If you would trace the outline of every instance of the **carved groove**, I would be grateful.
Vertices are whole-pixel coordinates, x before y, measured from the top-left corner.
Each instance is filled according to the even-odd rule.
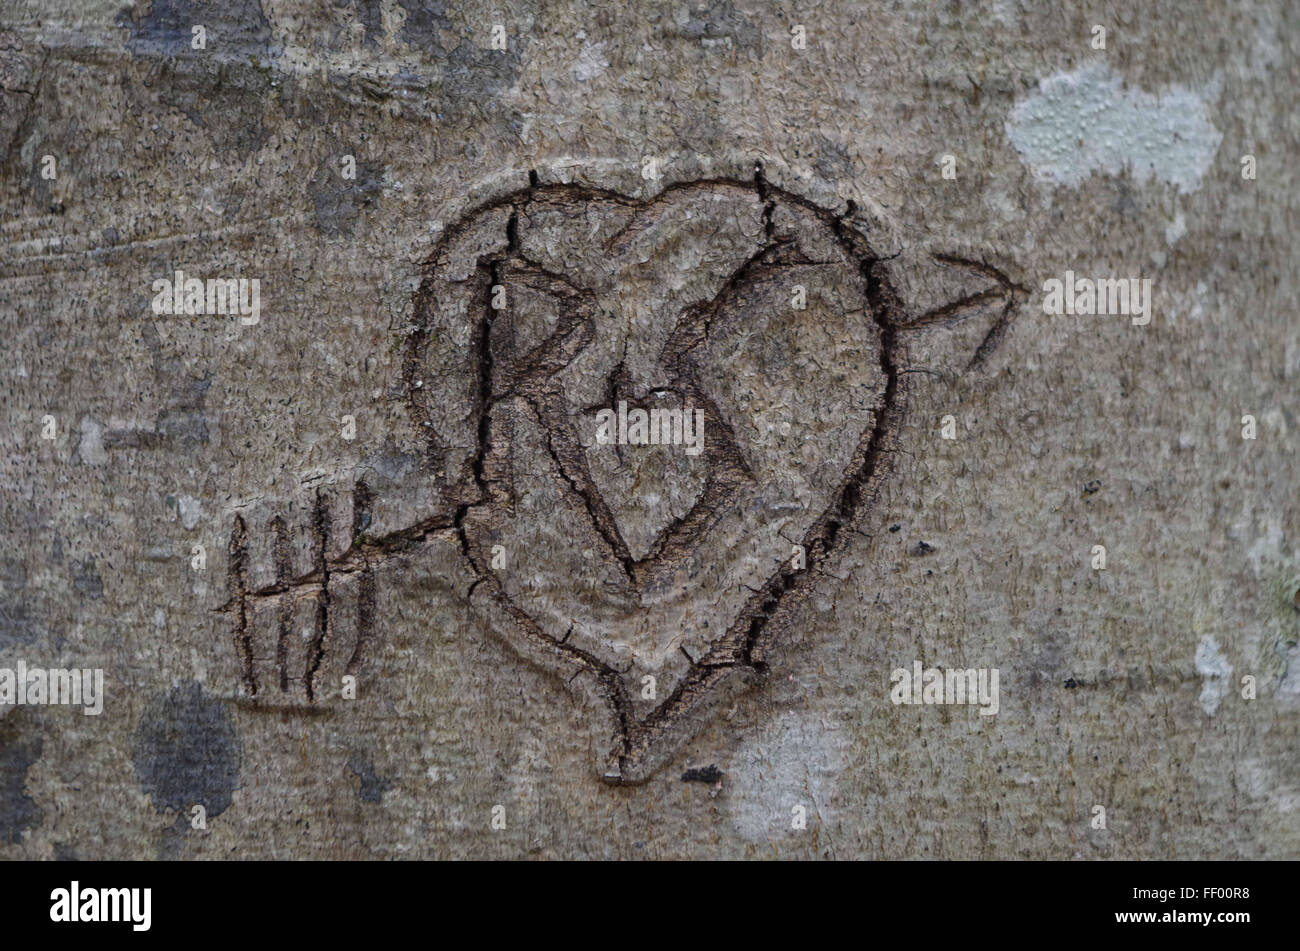
[[[369,488],[359,482],[353,494],[352,540],[343,555],[329,559],[329,521],[324,496],[318,493],[314,515],[315,563],[312,571],[292,580],[278,556],[275,583],[259,591],[247,591],[246,533],[240,517],[231,540],[231,598],[223,608],[233,614],[245,685],[256,695],[247,607],[254,599],[307,595],[316,597],[316,624],[304,684],[309,702],[315,701],[315,678],[330,647],[332,577],[358,574],[358,634],[346,671],[360,670],[375,632],[375,567],[438,536],[454,537],[474,577],[467,597],[490,599],[508,620],[525,653],[588,677],[609,705],[618,732],[605,777],[610,783],[641,782],[680,734],[689,733],[716,690],[730,677],[764,675],[770,655],[803,603],[877,497],[904,419],[907,392],[906,341],[911,335],[962,321],[978,308],[1002,300],[1002,311],[970,360],[970,368],[980,367],[1001,341],[1023,290],[990,264],[937,254],[938,263],[966,268],[996,281],[996,288],[972,294],[910,319],[889,279],[888,264],[848,222],[856,210],[851,202],[842,216],[768,182],[757,164],[752,182],[718,178],[679,183],[644,201],[586,185],[541,185],[533,172],[528,187],[486,202],[449,227],[425,265],[433,272],[441,253],[487,213],[506,213],[504,248],[478,258],[469,285],[475,306],[469,352],[473,372],[471,416],[475,441],[467,479],[457,482],[445,470],[452,447],[431,422],[431,388],[423,386],[435,305],[433,281],[425,281],[416,295],[414,326],[401,367],[413,422],[425,440],[424,464],[449,501],[448,511],[375,539],[367,534],[373,500]],[[864,306],[878,333],[882,397],[827,507],[802,536],[807,568],[797,571],[786,563],[753,592],[722,635],[698,658],[680,648],[690,667],[673,691],[646,716],[636,717],[627,684],[619,670],[570,641],[573,625],[561,639],[551,635],[509,596],[471,535],[470,520],[477,510],[513,504],[509,453],[514,423],[492,413],[504,401],[516,401],[546,434],[545,449],[554,473],[633,593],[643,591],[681,565],[753,477],[727,421],[697,382],[691,354],[708,340],[725,305],[773,268],[815,265],[791,236],[777,234],[775,211],[782,202],[815,217],[858,269],[865,286]],[[594,341],[596,330],[594,294],[524,255],[519,238],[520,215],[530,206],[572,207],[595,201],[641,211],[670,195],[688,190],[732,190],[759,197],[763,235],[757,250],[734,271],[714,298],[684,308],[658,359],[670,379],[663,391],[704,409],[711,428],[704,452],[707,474],[696,504],[661,530],[641,559],[634,558],[591,472],[556,375]],[[523,354],[516,352],[513,309],[518,287],[540,292],[560,302],[558,322],[546,338]],[[635,217],[608,240],[609,254],[628,247],[648,224]],[[615,405],[628,380],[623,361],[605,379],[605,406]],[[507,287],[505,310],[492,309],[492,287]],[[282,690],[286,683],[285,654],[277,647]],[[280,645],[285,642],[286,621],[281,613]]]
[[[812,213],[833,233],[850,259],[857,261],[867,289],[866,306],[881,335],[880,366],[885,382],[882,408],[856,450],[833,503],[805,534],[806,570],[779,569],[749,600],[723,636],[699,659],[681,650],[692,666],[673,692],[646,719],[634,720],[626,686],[614,668],[569,643],[569,634],[556,640],[510,599],[466,534],[465,521],[472,509],[493,502],[493,489],[484,476],[484,463],[497,449],[489,420],[495,401],[522,396],[548,435],[546,448],[556,469],[632,587],[640,587],[680,563],[749,473],[719,412],[710,404],[707,417],[723,437],[713,441],[705,490],[692,510],[661,533],[644,559],[634,561],[613,517],[593,481],[553,374],[588,343],[589,325],[581,313],[590,295],[518,255],[517,218],[525,204],[604,202],[635,209],[649,204],[599,188],[574,185],[540,185],[532,174],[529,188],[496,199],[470,213],[442,239],[449,245],[469,222],[490,211],[510,208],[506,251],[487,262],[493,284],[515,281],[564,298],[574,305],[549,339],[511,366],[493,363],[490,304],[482,315],[477,338],[479,439],[473,465],[476,496],[461,503],[454,521],[461,547],[477,577],[472,592],[482,587],[512,619],[524,639],[576,662],[602,685],[621,729],[606,780],[617,783],[645,779],[638,765],[656,755],[655,747],[687,720],[729,672],[765,672],[767,655],[830,558],[845,545],[848,532],[876,498],[905,410],[901,334],[961,320],[969,310],[1003,298],[1004,312],[980,346],[970,364],[977,367],[998,344],[1020,290],[993,267],[945,255],[936,260],[971,268],[995,279],[999,288],[966,297],[909,321],[889,281],[884,263],[845,221],[856,209],[841,217],[767,182],[759,165],[752,185],[722,178],[671,185],[656,198],[687,189],[753,188],[763,204],[763,244],[711,301],[686,310],[665,347],[660,362],[674,377],[667,389],[702,404],[708,402],[690,378],[687,355],[706,339],[722,304],[762,266],[813,264],[775,232],[774,213],[778,198]],[[423,288],[403,370],[409,386],[419,377],[429,339],[427,291]],[[629,245],[637,235],[635,219],[608,242],[612,253]],[[613,405],[620,386],[621,363],[606,380],[606,405]],[[429,458],[440,469],[446,447],[430,432]],[[413,397],[413,420],[429,429],[425,406]],[[436,265],[437,250],[427,264]]]

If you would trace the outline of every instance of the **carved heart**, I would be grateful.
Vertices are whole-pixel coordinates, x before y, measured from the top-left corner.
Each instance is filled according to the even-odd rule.
[[[430,453],[460,504],[455,525],[477,575],[471,599],[520,653],[560,672],[606,713],[611,748],[603,772],[612,783],[642,780],[694,730],[725,687],[765,672],[770,649],[877,490],[903,409],[905,339],[912,332],[960,320],[968,309],[996,300],[1005,307],[975,357],[980,360],[1001,333],[1015,298],[1010,284],[990,267],[948,259],[1001,284],[1001,291],[976,293],[916,317],[895,295],[890,263],[840,218],[761,179],[753,183],[719,180],[674,185],[649,201],[576,185],[534,186],[492,201],[457,224],[435,254],[419,294],[406,374],[428,382],[412,390],[412,408],[430,438]],[[703,410],[703,449],[691,456],[681,446],[605,445],[596,442],[596,413],[630,407]],[[493,570],[491,552],[497,544],[510,554],[509,568]]]

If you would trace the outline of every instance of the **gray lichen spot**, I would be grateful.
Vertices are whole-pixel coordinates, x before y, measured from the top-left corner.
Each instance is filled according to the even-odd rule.
[[[446,5],[438,0],[397,0],[407,15],[398,37],[415,51],[419,51],[441,67],[444,101],[440,107],[453,114],[482,107],[482,99],[494,96],[511,87],[518,79],[521,69],[521,50],[527,39],[523,36],[510,36],[505,50],[489,49],[484,40],[465,39],[455,42],[458,31],[446,14]]]
[[[20,558],[0,558],[0,649],[33,642],[37,635],[38,629],[27,602],[27,572],[25,562]]]
[[[184,378],[177,383],[168,398],[167,406],[160,411],[156,424],[158,436],[173,446],[190,446],[208,443],[209,438],[205,408],[206,397],[212,381],[206,376],[202,378]]]
[[[225,703],[216,698],[204,696],[202,685],[194,681],[185,681],[167,692],[158,694],[147,706],[133,737],[133,758],[138,779],[144,792],[150,796],[156,809],[188,812],[195,804],[203,804],[209,818],[219,815],[230,806],[239,775],[241,748],[233,720]]]
[[[842,179],[851,175],[853,171],[853,164],[851,156],[845,146],[819,134],[815,138],[817,149],[817,156],[814,166],[817,172],[824,178],[831,181]]]
[[[335,0],[335,5],[340,8],[347,8],[359,21],[363,28],[363,46],[368,47],[377,47],[384,32],[383,25],[382,0]]]
[[[365,460],[364,467],[369,474],[368,480],[374,488],[397,488],[419,471],[423,458],[418,452],[402,451],[390,443],[384,447],[384,451],[371,456]]]
[[[75,593],[97,600],[103,598],[103,581],[97,569],[94,559],[87,559],[72,565],[72,582]]]
[[[269,138],[258,106],[272,89],[271,64],[279,54],[269,46],[274,35],[258,0],[216,0],[204,3],[193,0],[139,0],[119,17],[118,25],[128,31],[125,47],[135,56],[152,64],[146,86],[164,104],[183,113],[195,125],[205,130],[219,149],[248,154],[257,150]],[[193,27],[201,25],[206,32],[204,49],[193,49]]]
[[[450,29],[451,24],[446,15],[446,5],[440,0],[398,0],[398,5],[405,11],[405,19],[399,37],[413,47],[425,49],[435,48],[440,52],[442,48],[439,33],[442,29]]]
[[[103,435],[106,449],[178,449],[191,451],[209,441],[208,420],[205,409],[207,396],[212,384],[210,372],[196,378],[187,371],[184,361],[164,347],[161,337],[152,322],[145,322],[141,332],[143,344],[151,354],[154,378],[167,394],[156,418],[154,431],[131,429],[111,429]],[[151,263],[151,267],[164,272],[172,266],[165,260],[159,259]]]
[[[8,722],[0,721],[0,843],[15,843],[20,841],[23,832],[39,826],[44,813],[25,791],[28,770],[40,757],[43,743],[39,738],[24,738],[18,735],[18,717],[9,717]]]
[[[345,179],[336,155],[319,164],[307,188],[313,205],[316,228],[321,234],[351,236],[355,220],[363,208],[374,206],[381,191],[382,168],[374,163],[357,162],[354,179]],[[347,150],[340,149],[339,154]]]
[[[458,104],[466,110],[471,104],[506,91],[516,83],[521,71],[521,54],[519,48],[523,40],[518,40],[515,45],[503,51],[482,48],[469,42],[460,44],[448,54],[441,76],[450,105]]]
[[[134,55],[186,56],[208,51],[224,53],[258,51],[265,49],[271,38],[271,28],[259,0],[214,0],[210,3],[199,0],[137,0],[133,7],[119,16],[117,24],[130,30],[126,45]],[[192,50],[193,28],[201,24],[206,30],[206,51]]]
[[[348,771],[360,779],[360,785],[358,794],[361,801],[369,803],[380,803],[384,793],[392,789],[394,784],[387,778],[377,775],[371,754],[365,750],[351,754],[347,764]]]
[[[161,861],[175,861],[182,857],[186,843],[187,836],[191,829],[189,814],[183,813],[178,813],[173,824],[160,832],[157,836],[155,842],[155,848],[156,858]]]
[[[740,51],[754,50],[761,56],[763,51],[762,32],[744,13],[738,10],[730,0],[690,9],[688,20],[682,29],[688,35],[705,41],[727,39]]]

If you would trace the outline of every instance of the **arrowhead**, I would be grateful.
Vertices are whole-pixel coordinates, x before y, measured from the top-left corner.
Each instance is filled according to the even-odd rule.
[[[908,336],[910,344],[926,331],[943,329],[943,340],[929,343],[923,362],[952,363],[954,358],[967,369],[978,369],[1002,339],[1016,305],[1026,294],[1025,289],[1014,283],[998,268],[980,261],[950,254],[908,249],[886,262],[885,268],[898,301],[900,312],[895,318],[895,326]]]

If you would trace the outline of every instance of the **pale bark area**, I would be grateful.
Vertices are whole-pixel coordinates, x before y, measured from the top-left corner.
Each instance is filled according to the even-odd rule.
[[[565,5],[277,0],[18,2],[0,17],[2,428],[0,666],[103,667],[108,691],[102,717],[56,706],[6,707],[0,716],[0,858],[402,857],[1273,858],[1300,856],[1300,572],[1296,392],[1296,12],[1286,4],[1153,3],[1106,21],[1044,5],[643,5],[638,11]],[[708,405],[705,450],[592,446],[594,409],[632,403]],[[261,319],[154,314],[152,283],[174,273],[261,280]],[[1151,279],[1152,317],[1045,315],[1041,285],[1066,273]],[[1000,708],[894,705],[889,675],[912,665],[1000,670]],[[1105,51],[1089,46],[1094,22],[1108,27]],[[208,810],[207,830],[189,828],[196,802]]]

